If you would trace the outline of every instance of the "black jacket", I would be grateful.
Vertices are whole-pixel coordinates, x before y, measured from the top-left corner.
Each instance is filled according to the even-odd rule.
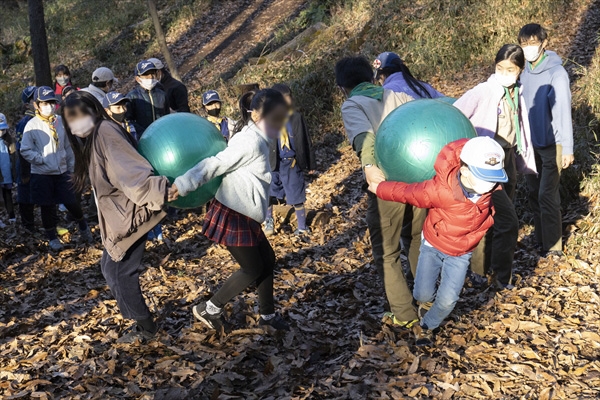
[[[130,101],[127,111],[126,119],[132,122],[139,137],[141,137],[143,133],[148,127],[153,122],[159,118],[169,114],[169,103],[165,91],[158,85],[150,91],[148,91],[138,85],[127,95]]]
[[[294,112],[289,119],[294,138],[293,144],[296,155],[297,166],[298,165],[302,171],[308,171],[316,169],[315,156],[312,147],[312,143],[306,122],[302,114],[298,112]],[[272,171],[279,171],[279,155],[278,140],[272,140],[270,146],[270,163]]]
[[[190,109],[188,99],[188,92],[186,86],[181,82],[172,77],[168,71],[162,69],[162,74],[161,83],[166,93],[168,102],[172,109],[177,112],[190,112]]]

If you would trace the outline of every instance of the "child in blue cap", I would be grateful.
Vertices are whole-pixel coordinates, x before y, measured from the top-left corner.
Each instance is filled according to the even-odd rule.
[[[272,170],[272,179],[270,189],[271,203],[285,202],[294,206],[297,222],[296,235],[307,234],[308,230],[306,220],[306,210],[304,206],[306,199],[306,185],[304,172],[316,169],[315,159],[310,136],[306,122],[302,114],[297,111],[293,110],[293,100],[291,88],[284,84],[277,84],[272,87],[282,94],[290,107],[290,114],[278,140],[272,140],[270,148],[270,162]],[[269,236],[275,233],[273,214],[273,206],[271,205],[268,210],[265,226],[265,234]]]
[[[127,119],[126,115],[128,107],[129,99],[125,96],[118,92],[109,92],[103,100],[102,104],[105,110],[112,120],[114,121],[124,128],[134,139],[137,144],[139,137],[132,122]]]
[[[0,186],[2,190],[2,194],[6,210],[8,214],[9,222],[14,223],[16,220],[12,196],[13,178],[13,165],[14,167],[13,157],[15,152],[14,141],[9,131],[9,126],[6,118],[4,114],[0,113]],[[0,221],[0,228],[3,225]]]
[[[207,115],[207,119],[217,127],[225,139],[227,142],[235,132],[235,121],[227,117],[222,117],[220,116],[222,108],[222,101],[219,94],[216,90],[209,90],[202,94],[202,100],[203,108]]]
[[[35,116],[25,126],[21,147],[21,154],[25,160],[31,164],[31,202],[40,205],[42,221],[49,243],[50,250],[59,251],[63,249],[63,245],[57,235],[56,228],[57,224],[56,205],[63,204],[78,222],[82,241],[89,243],[93,242],[93,238],[83,214],[80,204],[77,200],[71,180],[74,167],[74,155],[69,141],[67,137],[60,117],[54,114],[56,103],[55,93],[50,87],[42,86],[36,89],[34,97]]]

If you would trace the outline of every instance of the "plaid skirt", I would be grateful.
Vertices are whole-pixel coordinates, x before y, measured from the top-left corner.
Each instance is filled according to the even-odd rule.
[[[257,246],[261,241],[266,239],[260,223],[246,216],[227,207],[214,198],[209,205],[203,226],[203,233],[209,239],[219,244],[230,247],[248,247]]]

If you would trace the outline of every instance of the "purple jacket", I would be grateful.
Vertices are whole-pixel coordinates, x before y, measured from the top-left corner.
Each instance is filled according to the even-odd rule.
[[[392,74],[387,78],[383,84],[383,88],[399,93],[404,93],[416,99],[424,98],[423,96],[417,93],[412,89],[404,78],[402,72],[399,72]],[[431,96],[431,98],[437,98],[444,97],[443,94],[435,90],[432,86],[425,82],[421,82]]]
[[[494,138],[497,132],[500,103],[505,93],[504,87],[496,81],[495,77],[492,75],[487,81],[478,85],[474,88],[468,91],[455,102],[454,106],[461,110],[473,124],[479,136],[486,136]],[[523,154],[516,154],[517,166],[518,171],[525,174],[537,174],[528,115],[523,96],[520,90],[519,99],[519,115],[521,138],[524,148]]]

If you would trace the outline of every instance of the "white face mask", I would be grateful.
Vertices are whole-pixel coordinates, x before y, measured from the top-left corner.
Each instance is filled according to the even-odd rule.
[[[523,47],[524,56],[527,61],[531,63],[537,61],[541,54],[543,50],[542,45],[538,45],[540,46],[527,46]]]
[[[86,115],[86,116],[78,119],[69,123],[69,126],[73,135],[81,138],[85,138],[91,134],[93,130],[94,126],[94,121],[91,115]]]
[[[509,87],[515,85],[518,77],[514,75],[507,75],[495,73],[494,75],[496,80],[500,84],[504,87]]]
[[[494,182],[490,182],[486,181],[476,178],[468,168],[461,168],[461,173],[465,179],[466,183],[469,187],[466,189],[470,189],[477,194],[482,195],[492,191],[498,183]]]
[[[58,84],[62,86],[66,86],[69,82],[69,76],[64,76],[60,77],[57,77],[56,80]]]
[[[54,108],[53,107],[51,104],[44,104],[46,105],[41,105],[39,108],[39,113],[44,117],[50,117],[53,113]]]
[[[148,79],[140,78],[140,80],[139,82],[141,87],[145,89],[150,91],[151,90],[158,84],[158,80],[152,78]]]

